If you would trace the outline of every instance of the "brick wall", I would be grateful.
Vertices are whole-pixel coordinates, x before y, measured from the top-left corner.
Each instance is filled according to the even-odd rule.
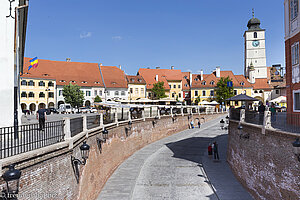
[[[295,141],[296,135],[277,131],[266,130],[266,134],[263,136],[260,126],[243,123],[242,134],[249,134],[249,139],[240,138],[238,128],[237,130],[238,123],[230,120],[227,159],[235,175],[239,180],[251,193],[256,199],[291,200],[300,199],[300,163],[294,155],[291,143]]]
[[[181,131],[188,128],[188,116],[178,116],[174,124],[171,117],[162,117],[153,128],[152,119],[148,119],[145,121],[137,121],[132,124],[132,129],[126,136],[125,127],[128,127],[127,123],[123,125],[108,128],[109,134],[109,139],[102,146],[102,154],[99,150],[96,141],[96,137],[100,137],[100,130],[89,133],[87,140],[84,134],[74,142],[74,148],[70,147],[67,141],[62,144],[53,145],[42,149],[18,155],[14,157],[8,158],[10,163],[16,163],[18,169],[21,169],[22,175],[20,181],[20,195],[19,200],[28,199],[32,200],[36,199],[40,200],[45,199],[60,199],[73,200],[78,199],[83,200],[96,198],[107,180],[114,171],[122,162],[136,151],[148,144],[160,139]],[[85,166],[80,166],[80,180],[78,185],[76,181],[71,163],[71,155],[80,158],[80,154],[79,147],[85,139],[91,147],[90,152],[90,156]],[[207,121],[219,116],[219,114],[200,115]],[[0,182],[2,189],[4,188],[4,183],[2,179]],[[199,118],[199,115],[194,115],[194,118]],[[7,166],[2,162],[3,167]]]

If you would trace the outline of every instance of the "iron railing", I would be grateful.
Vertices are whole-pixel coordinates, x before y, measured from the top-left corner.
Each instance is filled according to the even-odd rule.
[[[274,112],[276,113],[271,113],[271,124],[272,128],[279,130],[295,133],[299,133],[300,135],[300,114],[289,113],[283,112]]]
[[[246,110],[245,113],[245,122],[254,124],[258,125],[262,125],[264,120],[264,113],[260,113],[255,111]]]
[[[230,119],[237,120],[239,121],[240,119],[240,110],[238,109],[231,108],[230,111]]]
[[[106,124],[113,123],[115,120],[115,113],[112,113],[108,112],[104,114],[103,117],[103,123]]]
[[[87,116],[87,129],[90,129],[95,128],[100,126],[100,115],[93,115],[91,116]]]
[[[77,117],[79,118],[74,118],[70,119],[70,125],[71,137],[72,137],[83,131],[83,117]]]
[[[64,140],[64,121],[62,120],[60,121],[46,122],[44,131],[39,129],[39,124],[22,125],[18,127],[18,133],[15,134],[14,127],[6,127],[0,128],[0,157],[1,159],[22,153],[30,151],[47,146],[60,142]]]

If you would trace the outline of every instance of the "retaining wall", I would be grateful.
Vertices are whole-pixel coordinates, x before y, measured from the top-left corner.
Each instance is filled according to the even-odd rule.
[[[28,199],[64,199],[71,200],[78,199],[82,200],[91,199],[96,199],[108,178],[121,163],[136,151],[148,144],[188,128],[188,116],[177,116],[175,122],[169,116],[164,116],[153,126],[153,119],[139,120],[133,122],[132,129],[126,132],[124,127],[128,127],[127,121],[116,126],[115,124],[108,126],[109,138],[106,143],[102,143],[102,150],[100,151],[96,138],[101,138],[101,128],[96,128],[79,134],[67,141],[62,142],[46,147],[0,160],[0,164],[3,168],[12,163],[17,164],[16,168],[20,169],[22,173],[20,184],[19,200]],[[75,178],[71,162],[71,155],[80,158],[80,152],[79,147],[85,139],[90,146],[90,155],[86,165],[80,165],[80,178],[78,184]],[[203,118],[207,121],[215,118],[223,114],[212,114],[202,115],[195,114],[192,118]],[[4,188],[4,181],[0,180],[1,187]]]
[[[261,126],[246,123],[242,123],[243,128],[240,132],[237,128],[238,124],[238,121],[231,120],[229,127],[229,139],[228,144],[227,159],[235,175],[239,180],[249,191],[256,199],[275,200],[293,200],[300,199],[300,164],[293,152],[292,143],[300,135],[268,129],[263,136]]]

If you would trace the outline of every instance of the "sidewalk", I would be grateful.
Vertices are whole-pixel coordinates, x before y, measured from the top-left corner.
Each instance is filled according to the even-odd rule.
[[[194,200],[205,199],[210,200],[229,199],[233,200],[238,199],[248,200],[252,199],[248,193],[237,181],[231,172],[226,160],[226,141],[227,135],[219,126],[220,117],[202,125],[200,130],[199,128],[186,130],[148,145],[135,153],[124,162],[123,162],[109,179],[99,195],[98,199],[104,200],[143,199],[159,200],[160,199],[180,200],[185,199],[196,199]],[[207,155],[207,149],[208,143],[215,140],[218,142],[221,161],[217,162],[212,161]]]

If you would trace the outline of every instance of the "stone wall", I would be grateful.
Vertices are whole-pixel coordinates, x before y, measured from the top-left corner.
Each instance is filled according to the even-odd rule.
[[[246,123],[242,123],[243,128],[240,133],[237,127],[239,122],[231,120],[229,128],[229,139],[228,144],[227,159],[235,175],[239,180],[250,192],[256,199],[277,200],[291,200],[300,199],[300,164],[293,152],[292,145],[298,135],[298,138],[300,135],[267,129],[265,135],[262,134],[261,126]]]
[[[21,170],[22,174],[20,181],[20,185],[19,200],[28,199],[34,200],[35,199],[63,199],[72,200],[77,199],[81,200],[86,199],[95,199],[98,195],[109,177],[121,163],[136,151],[148,144],[188,128],[188,116],[177,116],[175,122],[169,117],[161,117],[153,127],[153,119],[134,121],[131,129],[126,134],[125,127],[129,127],[126,121],[118,126],[114,125],[107,127],[109,134],[109,139],[102,146],[101,153],[98,147],[96,138],[101,138],[101,128],[96,128],[87,132],[81,133],[72,138],[72,141],[66,141],[53,145],[0,160],[0,164],[5,172],[7,164],[15,163],[17,168]],[[80,165],[80,174],[79,185],[76,181],[71,163],[71,155],[80,158],[80,152],[79,147],[85,139],[91,147],[89,159],[87,161],[86,165]],[[220,116],[220,114],[196,115],[195,113],[194,118],[205,118],[203,120],[207,121]],[[4,188],[4,183],[1,179],[1,187]]]

